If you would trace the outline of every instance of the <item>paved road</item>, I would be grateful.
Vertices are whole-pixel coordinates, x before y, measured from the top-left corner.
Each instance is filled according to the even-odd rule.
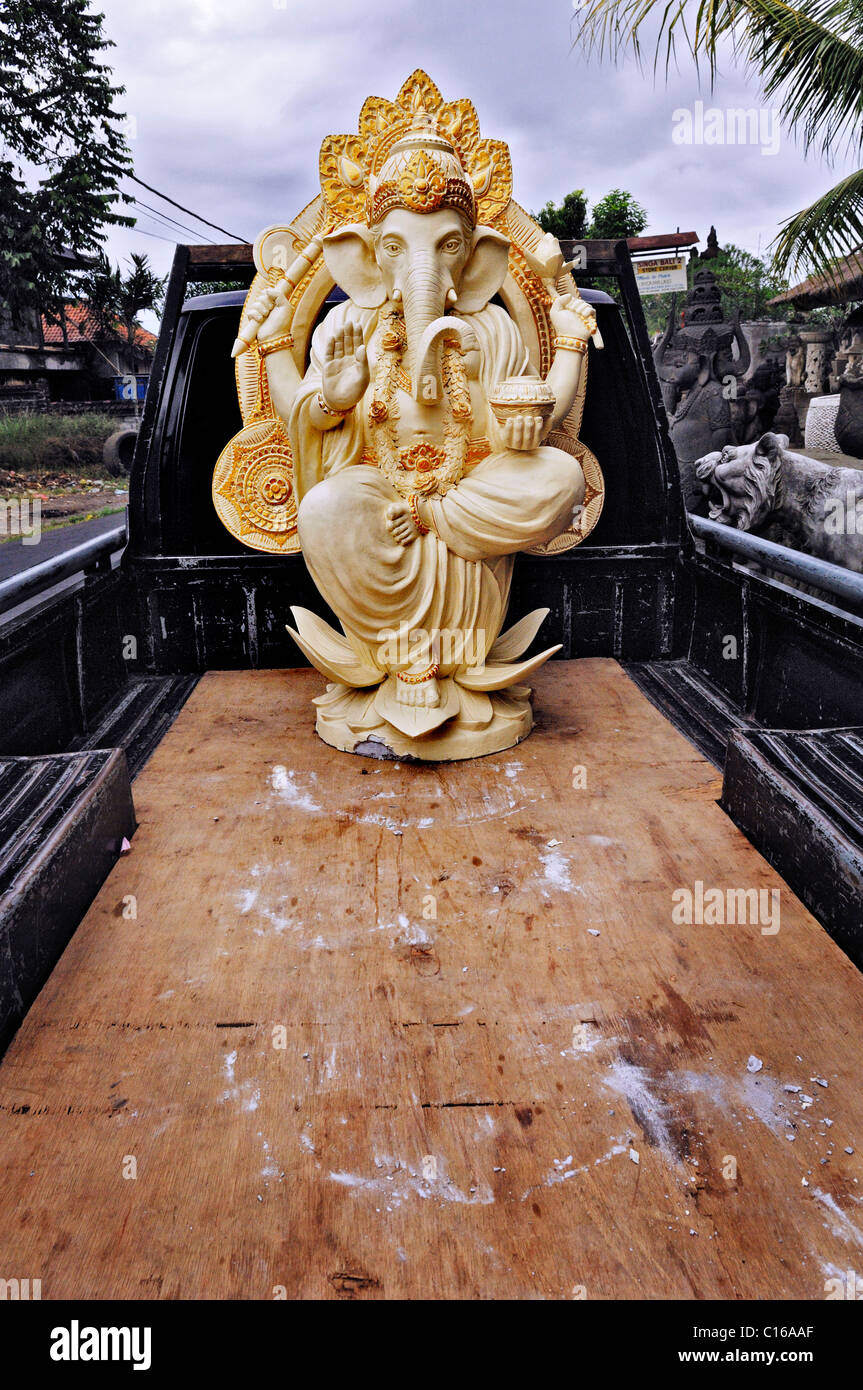
[[[44,532],[36,545],[24,545],[20,538],[0,544],[0,581],[123,524],[125,511],[121,510],[116,513],[88,522],[81,522]]]

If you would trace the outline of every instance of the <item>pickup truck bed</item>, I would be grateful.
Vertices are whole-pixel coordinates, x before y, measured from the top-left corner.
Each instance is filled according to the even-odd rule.
[[[825,1279],[860,1265],[862,976],[717,804],[722,779],[611,658],[556,662],[536,677],[537,731],[519,748],[471,763],[419,767],[335,755],[315,738],[310,700],[323,686],[313,670],[207,672],[133,786],[139,824],[131,854],[117,863],[0,1064],[4,1165],[0,1251],[4,1270],[42,1277],[43,1298],[395,1298],[823,1298]],[[779,891],[779,924],[675,924],[672,892],[696,886]]]

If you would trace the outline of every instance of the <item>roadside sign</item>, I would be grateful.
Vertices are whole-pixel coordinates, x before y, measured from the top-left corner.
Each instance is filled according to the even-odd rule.
[[[684,256],[672,257],[660,257],[634,261],[633,266],[639,291],[642,296],[687,290],[687,262]]]

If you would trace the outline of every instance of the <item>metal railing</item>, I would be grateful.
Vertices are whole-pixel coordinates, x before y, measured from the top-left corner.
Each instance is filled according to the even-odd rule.
[[[29,567],[0,582],[0,615],[26,602],[33,597],[78,574],[110,569],[112,555],[126,545],[127,533],[125,523],[98,536],[83,542],[40,563]]]
[[[764,566],[840,599],[854,608],[863,609],[863,575],[739,530],[694,514],[688,514],[689,525],[696,536],[749,562]],[[127,529],[123,524],[0,581],[0,615],[72,576],[110,569],[112,556],[127,544]]]
[[[694,514],[688,514],[688,521],[696,537],[709,541],[746,561],[768,567],[798,581],[838,598],[855,610],[863,610],[863,575],[748,533]]]

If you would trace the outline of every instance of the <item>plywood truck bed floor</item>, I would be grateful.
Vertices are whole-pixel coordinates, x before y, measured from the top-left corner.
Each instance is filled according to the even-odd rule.
[[[0,1274],[42,1279],[42,1298],[494,1298],[825,1298],[825,1280],[863,1267],[863,978],[717,806],[717,773],[608,659],[549,665],[536,680],[537,732],[511,752],[466,764],[400,766],[337,754],[314,738],[310,700],[324,685],[314,671],[208,673],[134,785],[139,827],[131,854],[117,864],[0,1066]],[[704,886],[780,889],[780,926],[674,924],[672,891]],[[573,787],[573,766],[585,768],[587,787]]]

